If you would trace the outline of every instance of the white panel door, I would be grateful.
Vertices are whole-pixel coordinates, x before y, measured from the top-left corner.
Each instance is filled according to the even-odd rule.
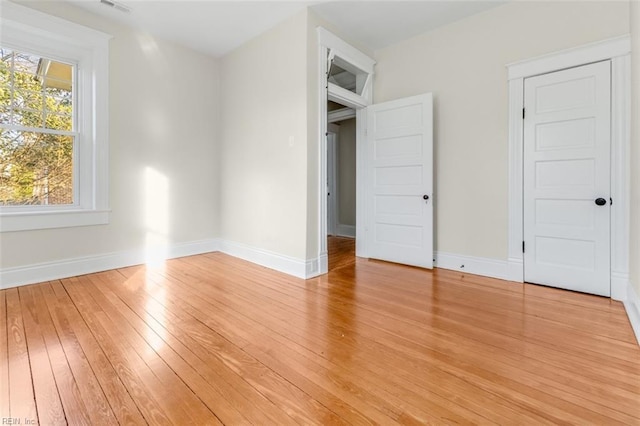
[[[433,267],[433,141],[432,94],[418,96],[367,106],[367,148],[368,152],[367,217],[367,228],[369,257],[399,263],[429,268]]]
[[[605,296],[610,294],[610,63],[606,61],[525,79],[524,162],[524,257],[525,281]]]

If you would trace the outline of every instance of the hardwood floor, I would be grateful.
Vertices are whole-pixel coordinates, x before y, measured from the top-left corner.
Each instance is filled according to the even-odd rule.
[[[355,239],[351,238],[334,236],[328,236],[328,269],[331,271],[346,266],[352,265],[356,261],[355,252]]]
[[[431,271],[359,259],[319,278],[303,281],[218,253],[169,260],[162,268],[135,267],[0,291],[0,417],[38,421],[42,424],[113,424],[117,423],[192,424],[467,424],[640,424],[640,352],[621,304],[604,298],[529,285],[523,285],[442,270]]]

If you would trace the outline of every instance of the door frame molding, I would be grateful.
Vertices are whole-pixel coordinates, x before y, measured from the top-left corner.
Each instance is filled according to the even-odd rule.
[[[337,152],[339,140],[339,126],[332,124],[328,125],[327,138],[327,164],[332,163],[332,174],[327,173],[327,183],[330,177],[332,185],[327,185],[325,192],[329,191],[332,195],[334,197],[332,202],[327,201],[327,233],[337,235],[339,205],[338,207],[339,199],[337,177]],[[328,142],[332,139],[331,143]]]
[[[327,178],[327,143],[326,138],[328,123],[327,101],[330,98],[347,106],[355,109],[356,123],[356,257],[368,257],[365,229],[366,199],[365,189],[366,151],[365,141],[366,121],[365,106],[372,103],[373,95],[372,91],[375,60],[371,58],[324,28],[317,26],[318,46],[318,117],[319,179],[318,204],[318,271],[316,275],[326,274],[328,270],[327,239],[327,198],[324,186]],[[330,88],[327,81],[328,64],[327,60],[330,49],[343,59],[369,74],[368,82],[361,96],[350,94],[341,97],[344,93],[334,87]]]
[[[508,234],[508,278],[513,281],[524,282],[524,265],[522,249],[523,233],[523,123],[522,112],[524,105],[524,78],[535,76],[604,60],[611,61],[611,194],[613,201],[611,215],[611,299],[624,300],[629,280],[630,157],[631,71],[630,54],[631,50],[630,37],[626,35],[526,60],[508,64],[509,104],[509,179],[508,212],[509,225]]]

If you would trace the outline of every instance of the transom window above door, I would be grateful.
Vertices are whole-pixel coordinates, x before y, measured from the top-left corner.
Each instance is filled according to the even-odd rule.
[[[369,105],[370,101],[370,88],[372,81],[372,65],[360,68],[353,59],[347,59],[347,55],[343,54],[336,49],[329,48],[327,51],[327,70],[326,74],[327,82],[327,94],[329,100],[354,109],[363,108]]]
[[[345,89],[358,95],[362,96],[369,74],[337,56],[330,57],[328,77],[328,82],[337,86]]]

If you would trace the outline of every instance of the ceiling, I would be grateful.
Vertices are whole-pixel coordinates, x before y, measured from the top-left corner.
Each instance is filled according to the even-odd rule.
[[[131,9],[126,13],[104,5],[98,0],[68,0],[69,2],[95,13],[144,30],[156,36],[173,41],[214,56],[220,57],[307,7],[311,7],[318,15],[338,28],[348,37],[373,51],[413,36],[499,5],[506,1],[461,0],[437,1],[428,0],[418,1],[329,1],[325,0],[313,1],[300,0],[280,1],[226,1],[210,0],[190,1],[168,0],[116,0]]]
[[[317,4],[311,7],[320,17],[331,23],[341,30],[345,36],[353,39],[373,51],[393,44],[419,34],[481,12],[505,3],[507,1],[489,1],[479,0],[467,1],[453,0],[435,1],[431,0],[397,1],[365,1],[332,1]]]

